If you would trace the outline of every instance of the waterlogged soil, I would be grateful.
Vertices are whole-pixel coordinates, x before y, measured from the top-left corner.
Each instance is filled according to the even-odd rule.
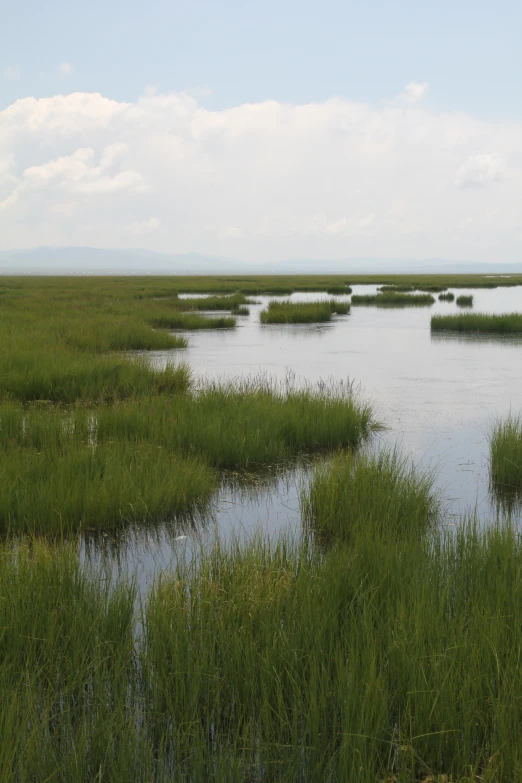
[[[182,354],[197,376],[215,379],[234,378],[263,374],[282,379],[292,376],[296,385],[328,380],[353,382],[363,396],[372,401],[378,418],[390,428],[378,436],[372,448],[398,443],[418,464],[435,471],[435,482],[447,511],[447,522],[457,524],[461,516],[471,511],[485,524],[498,515],[497,499],[490,489],[488,469],[488,431],[494,419],[522,409],[522,337],[511,337],[445,334],[430,335],[430,316],[464,311],[453,303],[439,302],[427,307],[384,308],[372,306],[352,306],[350,315],[333,317],[330,323],[315,325],[261,325],[258,313],[274,297],[256,296],[257,305],[249,305],[250,316],[239,316],[237,329],[200,331],[189,335],[189,346]],[[270,536],[300,530],[299,493],[311,470],[309,461],[285,471],[271,471],[245,486],[238,482],[225,482],[208,516],[191,525],[173,525],[154,532],[127,533],[112,551],[120,567],[135,574],[144,590],[159,569],[168,568],[174,559],[214,540],[248,537],[257,532]],[[454,290],[455,295],[474,295],[473,311],[495,313],[522,311],[522,287],[490,290]],[[180,351],[151,354],[156,367],[180,357]],[[291,295],[295,302],[330,298],[326,293]],[[354,286],[353,293],[375,293],[376,286]]]

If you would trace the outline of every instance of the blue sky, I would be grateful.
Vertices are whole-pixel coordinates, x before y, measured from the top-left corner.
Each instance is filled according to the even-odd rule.
[[[167,2],[163,0],[20,1],[6,0],[2,9],[0,60],[0,250],[28,247],[84,245],[185,253],[195,252],[255,262],[298,258],[339,260],[371,258],[417,260],[425,258],[522,263],[522,46],[522,2],[518,1],[346,2],[296,0]]]
[[[211,94],[203,99],[206,107],[217,108],[268,99],[299,103],[341,96],[351,100],[376,102],[396,93],[399,87],[412,79],[430,82],[432,103],[443,109],[457,109],[488,117],[519,118],[522,114],[521,80],[522,68],[522,3],[490,0],[432,0],[344,2],[297,0],[238,1],[92,0],[88,3],[66,0],[24,0],[16,4],[12,0],[4,5],[1,56],[2,69],[18,66],[21,78],[1,83],[1,107],[25,95],[46,96],[62,90],[97,91],[120,100],[135,100],[147,85],[156,85],[163,91],[208,87]],[[58,63],[69,62],[74,69],[65,83],[55,72]]]

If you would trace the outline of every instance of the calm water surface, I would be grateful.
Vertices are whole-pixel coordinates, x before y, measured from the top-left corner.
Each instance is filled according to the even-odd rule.
[[[522,409],[522,338],[481,338],[474,336],[430,335],[430,315],[457,312],[455,303],[436,302],[432,307],[393,309],[353,306],[350,315],[335,317],[331,323],[322,325],[260,325],[259,313],[270,297],[256,297],[260,304],[250,307],[250,316],[239,318],[236,330],[189,333],[189,348],[182,353],[198,377],[231,378],[263,374],[282,379],[293,373],[296,384],[331,379],[355,382],[361,394],[373,403],[378,417],[390,428],[376,443],[398,444],[420,464],[436,470],[436,484],[445,499],[450,519],[474,510],[485,523],[496,515],[495,503],[489,491],[487,432],[494,418]],[[226,486],[218,495],[211,515],[191,529],[177,524],[153,533],[128,533],[111,552],[121,568],[136,574],[141,587],[145,588],[158,568],[168,568],[173,559],[218,536],[249,536],[258,531],[268,535],[299,529],[299,492],[311,469],[306,467],[295,467],[248,490]],[[474,296],[474,311],[496,313],[522,311],[522,287],[490,290],[455,290],[456,295],[469,293]],[[181,356],[179,351],[152,354],[157,367]],[[292,294],[291,301],[328,298],[326,294]],[[370,293],[376,290],[373,286],[354,286],[354,293]]]

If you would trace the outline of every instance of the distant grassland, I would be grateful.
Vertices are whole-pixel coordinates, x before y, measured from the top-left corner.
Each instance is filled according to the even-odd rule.
[[[266,310],[261,311],[260,316],[261,323],[268,324],[280,324],[324,322],[330,321],[333,314],[347,314],[350,310],[350,303],[338,301],[332,299],[327,301],[303,302],[281,301],[271,301]]]
[[[518,333],[522,332],[522,313],[514,313],[497,315],[493,314],[465,313],[466,314],[444,315],[434,315],[431,319],[431,331],[440,331],[469,332],[481,333],[500,334]]]

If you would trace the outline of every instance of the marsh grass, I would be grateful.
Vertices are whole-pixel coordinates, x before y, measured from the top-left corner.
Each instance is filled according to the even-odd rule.
[[[327,322],[331,320],[333,314],[347,314],[350,310],[350,303],[332,299],[328,301],[303,302],[281,301],[271,301],[266,310],[261,311],[260,316],[261,323],[266,324],[281,324]]]
[[[158,329],[177,329],[190,330],[213,329],[230,329],[235,327],[237,323],[236,318],[229,316],[222,316],[214,317],[187,312],[174,312],[170,314],[164,313],[152,318],[151,322],[154,327]]]
[[[386,307],[423,306],[430,305],[435,302],[434,298],[429,294],[418,294],[402,293],[389,290],[378,294],[362,295],[353,295],[350,302],[355,305],[373,305]]]
[[[447,290],[447,286],[436,284],[420,284],[416,286],[416,290],[423,291],[421,292],[436,293],[443,292]]]
[[[301,500],[304,519],[315,532],[326,539],[343,540],[353,539],[362,531],[372,531],[376,538],[398,540],[422,534],[437,517],[439,506],[433,487],[433,474],[415,469],[413,465],[395,449],[385,449],[376,455],[362,454],[355,458],[351,453],[341,454],[317,470],[310,484],[303,493]]]
[[[53,547],[34,539],[7,546],[3,544],[0,554],[0,658],[0,728],[2,735],[0,746],[0,782],[51,781],[78,783],[87,780],[135,780],[146,760],[136,757],[140,742],[137,732],[136,716],[125,709],[133,703],[136,691],[134,644],[134,587],[130,584],[111,587],[106,575],[94,573],[81,567],[74,546]]]
[[[489,436],[490,454],[490,470],[493,483],[505,489],[509,489],[518,491],[522,490],[522,416],[511,414],[504,420],[498,419],[493,425]]]
[[[192,561],[181,560],[157,578],[139,615],[134,614],[136,586],[123,583],[81,561],[72,545],[55,547],[33,541],[4,544],[0,551],[0,704],[0,781],[20,783],[49,779],[64,783],[104,780],[170,783],[202,780],[319,783],[326,781],[443,780],[466,782],[511,783],[522,775],[520,728],[522,721],[522,624],[522,539],[510,525],[485,530],[466,520],[449,532],[426,524],[426,494],[405,485],[411,470],[399,460],[392,471],[399,483],[385,481],[395,524],[387,527],[369,492],[357,495],[360,521],[346,538],[345,511],[337,499],[333,507],[341,517],[332,527],[343,532],[324,553],[307,538],[300,544],[283,539],[275,544],[261,539],[200,552]],[[398,483],[406,493],[400,501]]]
[[[203,509],[219,483],[215,469],[261,470],[303,454],[358,445],[380,427],[370,405],[360,400],[351,387],[338,386],[296,389],[264,380],[252,380],[236,384],[207,384],[200,389],[174,395],[154,395],[117,404],[64,409],[33,407],[26,409],[13,404],[0,407],[0,479],[4,488],[0,499],[0,530],[53,532],[91,528],[111,528],[134,522],[154,523]]]
[[[240,307],[254,303],[252,299],[247,297],[241,293],[233,293],[235,294],[224,296],[214,296],[212,295],[199,298],[175,299],[168,304],[174,308],[184,312],[197,311],[227,311],[234,312]]]
[[[438,299],[439,301],[452,302],[455,300],[455,296],[453,293],[449,292],[447,293],[443,293],[439,294]]]
[[[152,369],[147,361],[136,358],[129,360],[123,357],[82,355],[50,350],[44,354],[32,353],[27,348],[25,353],[0,353],[0,398],[29,402],[43,400],[56,403],[73,403],[79,400],[99,403],[155,394],[175,394],[186,391],[190,384],[190,373],[185,365],[168,365],[162,370]]]
[[[471,332],[488,334],[512,334],[522,332],[522,314],[518,313],[500,314],[492,314],[471,313],[467,314],[445,315],[436,315],[431,317],[431,331]]]
[[[456,305],[460,307],[472,307],[474,298],[472,295],[461,295],[456,298]]]
[[[338,285],[336,286],[331,286],[326,289],[326,292],[331,295],[348,295],[352,293],[352,288],[349,286]]]
[[[49,447],[42,451],[13,447],[3,450],[0,457],[0,479],[3,487],[0,499],[0,530],[4,532],[26,531],[57,535],[84,528],[107,529],[136,522],[145,523],[167,521],[177,513],[187,514],[202,509],[210,498],[217,485],[216,476],[208,465],[194,457],[180,456],[148,444],[132,445],[115,441],[97,446],[71,446],[63,451]]]
[[[413,285],[409,284],[394,284],[392,285],[386,285],[380,286],[378,290],[383,293],[411,292],[415,290]]]
[[[388,780],[416,781],[438,775],[457,781],[510,781],[517,779],[522,767],[518,725],[522,718],[520,645],[522,641],[520,624],[515,622],[521,605],[522,559],[520,539],[509,527],[480,532],[466,524],[455,533],[418,537],[425,523],[422,518],[394,541],[392,536],[380,537],[377,527],[358,528],[349,547],[336,546],[322,557],[314,550],[256,544],[243,551],[218,551],[193,572],[187,568],[159,581],[149,599],[146,618],[149,680],[160,726],[168,733],[174,754],[190,741],[197,757],[235,758],[246,776],[263,781]],[[190,725],[190,740],[182,727]]]

